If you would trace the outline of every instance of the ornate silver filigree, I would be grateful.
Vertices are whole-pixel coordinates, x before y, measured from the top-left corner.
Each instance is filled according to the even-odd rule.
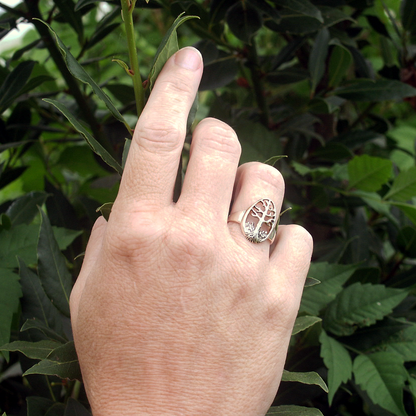
[[[242,229],[247,239],[254,243],[260,243],[273,236],[274,236],[277,218],[275,205],[272,200],[264,198],[257,201],[248,209],[247,209],[241,222]]]

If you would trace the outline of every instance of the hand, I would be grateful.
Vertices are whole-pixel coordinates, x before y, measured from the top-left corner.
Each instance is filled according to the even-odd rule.
[[[312,242],[308,233],[300,226],[279,226],[275,242],[251,243],[246,239],[237,223],[227,223],[231,202],[231,213],[247,209],[258,199],[269,198],[276,202],[278,212],[283,199],[284,183],[280,173],[272,167],[258,163],[245,164],[239,167],[240,147],[236,134],[229,126],[215,119],[207,119],[199,123],[193,135],[191,154],[181,195],[176,204],[172,202],[173,189],[185,134],[187,116],[197,91],[203,67],[200,54],[192,48],[185,48],[173,56],[160,74],[146,107],[137,123],[119,193],[108,223],[102,217],[96,222],[87,248],[84,264],[71,296],[71,309],[74,337],[87,392],[94,416],[189,415],[195,416],[264,415],[272,402],[279,385],[289,342],[312,252]]]

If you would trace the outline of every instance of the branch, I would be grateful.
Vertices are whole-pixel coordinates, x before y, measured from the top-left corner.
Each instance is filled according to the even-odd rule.
[[[260,208],[255,205],[252,209],[251,215],[256,218],[261,219],[262,219],[262,216],[259,215],[264,213],[265,212],[260,209]]]
[[[259,108],[260,112],[260,120],[268,129],[270,124],[269,122],[270,120],[269,109],[265,98],[264,87],[262,78],[262,74],[259,68],[259,62],[258,58],[257,49],[254,36],[251,41],[251,45],[247,45],[248,51],[248,60],[247,65],[250,70],[251,74],[251,78],[253,86],[257,104]]]
[[[131,75],[133,82],[137,113],[138,118],[139,117],[144,107],[144,91],[141,78],[136,47],[133,19],[134,8],[136,0],[121,0],[122,10],[122,15],[125,27],[127,40]]]

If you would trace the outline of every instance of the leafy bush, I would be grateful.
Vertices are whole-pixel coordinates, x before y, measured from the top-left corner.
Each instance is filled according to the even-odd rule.
[[[197,45],[204,57],[205,69],[198,102],[189,118],[189,126],[207,115],[222,119],[236,129],[243,147],[242,161],[259,160],[273,164],[284,173],[287,185],[285,208],[292,207],[280,220],[303,224],[315,238],[314,257],[292,338],[281,387],[270,415],[414,415],[416,399],[416,168],[415,164],[416,108],[416,3],[411,0],[286,0],[138,1],[130,12],[123,1],[123,26],[118,2],[48,0],[43,2],[26,0],[12,8],[0,3],[3,13],[0,18],[2,57],[0,61],[0,343],[3,356],[1,373],[0,408],[9,415],[58,415],[89,414],[70,329],[68,299],[72,284],[79,271],[84,247],[98,208],[107,216],[117,191],[134,124],[161,66],[179,45]],[[33,25],[19,47],[3,48],[8,33],[22,20]],[[190,136],[183,151],[183,167],[187,161]],[[134,36],[137,42],[138,60],[135,53]]]

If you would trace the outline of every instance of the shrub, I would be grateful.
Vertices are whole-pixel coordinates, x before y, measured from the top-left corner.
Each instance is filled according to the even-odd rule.
[[[302,223],[315,238],[314,257],[292,338],[282,384],[270,415],[415,415],[416,381],[416,212],[415,119],[416,99],[416,3],[411,0],[360,1],[356,0],[180,0],[138,1],[130,12],[124,3],[123,26],[118,2],[51,0],[42,2],[26,0],[13,7],[0,3],[3,13],[0,18],[2,57],[0,64],[0,340],[2,354],[0,408],[9,415],[27,412],[28,416],[89,414],[70,330],[68,296],[81,265],[81,256],[99,206],[103,215],[109,215],[131,139],[131,129],[164,62],[179,46],[193,44],[203,53],[205,69],[199,95],[189,119],[189,132],[198,120],[209,115],[229,123],[238,133],[243,149],[241,163],[257,159],[276,166],[285,176],[287,186],[285,208],[292,207],[280,221]],[[6,36],[22,20],[32,24],[21,45],[5,49]],[[183,151],[183,167],[188,157],[190,134]],[[134,32],[129,31],[130,18],[135,25]]]

